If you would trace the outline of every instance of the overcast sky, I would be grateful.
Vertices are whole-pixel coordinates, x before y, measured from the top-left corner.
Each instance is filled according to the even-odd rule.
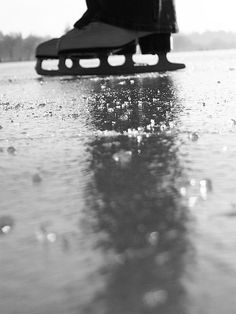
[[[66,26],[72,26],[75,21],[82,15],[86,8],[85,0],[1,0],[0,21],[0,29],[3,33],[16,32],[21,32],[25,37],[29,34],[57,36],[61,35]],[[197,31],[200,32],[207,30],[219,30],[232,31],[236,32],[236,0],[176,0],[177,13],[180,31],[185,32]]]

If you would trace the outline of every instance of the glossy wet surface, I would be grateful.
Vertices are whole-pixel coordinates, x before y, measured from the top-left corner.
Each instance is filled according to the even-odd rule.
[[[75,79],[71,78],[40,78],[34,72],[32,63],[10,64],[0,64],[0,302],[0,312],[6,314],[150,314],[154,313],[173,314],[234,314],[236,307],[236,192],[236,51],[175,54],[172,59],[179,62],[184,61],[187,65],[187,69],[171,73],[116,77]]]

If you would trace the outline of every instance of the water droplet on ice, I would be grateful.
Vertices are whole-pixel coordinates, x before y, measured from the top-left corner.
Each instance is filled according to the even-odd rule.
[[[150,245],[155,246],[153,245],[157,245],[159,238],[159,234],[156,230],[155,232],[151,232],[148,236],[147,239],[150,244]]]
[[[231,119],[233,127],[234,126],[236,126],[236,120],[235,119]]]
[[[14,222],[13,218],[9,216],[1,216],[0,219],[0,235],[8,234],[11,230],[13,228]]]
[[[39,229],[39,230],[36,231],[36,237],[39,242],[49,242],[53,243],[56,242],[57,238],[57,237],[56,233],[52,232],[48,230],[48,225],[44,223],[42,223]]]
[[[204,179],[200,180],[200,193],[203,199],[206,200],[207,198],[208,193],[211,192],[212,192],[212,184],[211,180],[206,178],[207,179]]]
[[[149,307],[155,307],[165,303],[167,301],[168,297],[167,291],[163,290],[157,290],[155,291],[150,291],[146,293],[145,294],[143,298],[143,302]]]
[[[190,134],[189,135],[189,139],[193,141],[194,142],[195,142],[199,139],[199,135],[195,132],[194,132]]]
[[[7,148],[7,152],[10,154],[14,155],[16,151],[16,149],[12,146],[11,146]]]
[[[130,151],[120,150],[120,151],[114,154],[113,155],[112,157],[114,161],[118,163],[122,166],[126,166],[131,161],[132,157],[132,152]]]
[[[33,183],[38,184],[42,182],[42,180],[41,176],[37,173],[33,175],[32,178]]]

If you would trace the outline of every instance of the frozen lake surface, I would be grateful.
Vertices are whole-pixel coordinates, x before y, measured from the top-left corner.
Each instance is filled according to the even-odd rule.
[[[41,78],[34,73],[34,63],[0,64],[0,308],[0,313],[9,314],[235,314],[236,304],[236,69],[236,51],[225,51],[172,54],[172,60],[186,63],[187,69],[169,73],[97,78]]]

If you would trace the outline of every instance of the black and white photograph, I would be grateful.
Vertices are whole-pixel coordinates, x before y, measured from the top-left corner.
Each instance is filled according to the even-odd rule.
[[[80,0],[2,0],[0,15],[0,314],[236,314],[236,57],[236,0]]]

